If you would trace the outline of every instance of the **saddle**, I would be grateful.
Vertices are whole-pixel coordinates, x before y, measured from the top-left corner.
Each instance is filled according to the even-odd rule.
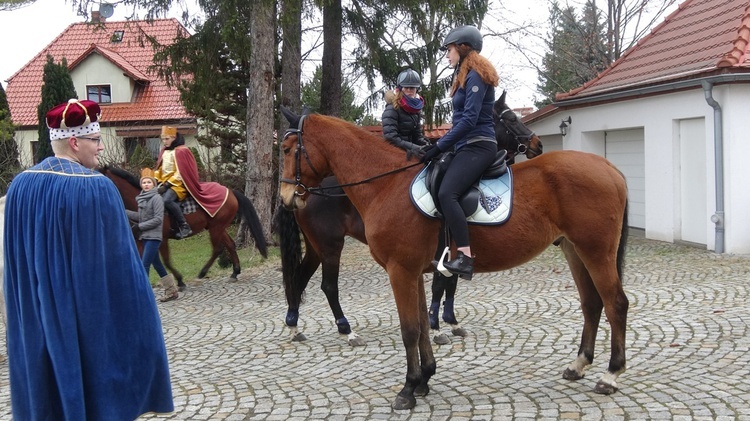
[[[469,223],[495,225],[503,223],[509,216],[510,211],[512,175],[505,161],[508,151],[502,150],[497,153],[493,162],[482,175],[459,199],[459,203]],[[443,218],[437,195],[439,188],[448,166],[454,156],[454,152],[446,153],[438,160],[431,163],[420,172],[414,180],[410,189],[411,199],[415,206],[425,215],[434,218]]]

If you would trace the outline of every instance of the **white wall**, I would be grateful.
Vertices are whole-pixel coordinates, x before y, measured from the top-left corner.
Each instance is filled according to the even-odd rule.
[[[104,146],[100,161],[104,163],[113,163],[118,164],[125,161],[125,146],[122,138],[116,135],[116,127],[101,127],[101,135]],[[20,163],[23,168],[27,168],[33,165],[32,142],[38,139],[38,132],[35,130],[15,131],[15,137],[19,150]],[[198,144],[195,135],[185,136],[185,144],[189,147],[196,147],[205,165],[208,165],[210,158],[218,152],[213,152]],[[103,116],[103,121],[107,120]]]
[[[726,211],[725,218],[726,232],[725,251],[732,253],[750,253],[750,100],[750,85],[738,84],[714,87],[714,97],[721,106],[723,111],[724,155],[724,202]],[[713,150],[713,115],[707,122],[710,142]],[[708,164],[713,172],[713,154]],[[708,209],[712,210],[716,207],[712,201]]]
[[[124,71],[107,59],[98,54],[94,53],[89,56],[72,70],[71,75],[75,89],[78,95],[79,99],[86,99],[87,92],[86,87],[89,85],[111,85],[112,103],[126,103],[131,102],[132,98],[134,83],[132,79],[128,76],[124,75]]]
[[[679,121],[686,119],[705,119],[705,167],[706,191],[705,204],[709,217],[716,212],[714,145],[714,111],[706,102],[703,89],[697,87],[690,90],[626,101],[560,111],[528,126],[540,136],[558,134],[561,120],[571,116],[573,121],[563,142],[563,148],[587,151],[604,156],[604,131],[643,127],[645,143],[646,201],[645,233],[647,238],[673,242],[680,228],[678,216],[679,183],[678,164],[675,155],[679,139]],[[750,253],[750,161],[750,100],[750,85],[734,84],[714,87],[713,96],[723,109],[725,224],[725,251],[731,253]],[[715,250],[715,225],[708,219],[705,223],[708,249]]]

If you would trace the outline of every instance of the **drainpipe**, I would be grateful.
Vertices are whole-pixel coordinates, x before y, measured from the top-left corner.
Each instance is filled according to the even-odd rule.
[[[712,96],[713,83],[704,80],[701,83],[703,88],[706,101],[714,110],[714,140],[715,174],[716,206],[716,212],[712,215],[710,219],[715,225],[715,253],[724,253],[724,236],[725,232],[724,225],[724,200],[723,137],[722,112],[721,106]]]

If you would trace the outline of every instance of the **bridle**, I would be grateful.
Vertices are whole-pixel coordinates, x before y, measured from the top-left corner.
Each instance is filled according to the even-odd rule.
[[[301,182],[301,162],[303,157],[316,176],[323,178],[319,172],[315,169],[304,145],[303,138],[303,123],[307,115],[301,115],[297,128],[289,128],[285,132],[282,142],[288,137],[292,135],[297,135],[297,141],[294,158],[295,162],[295,179],[284,178],[280,178],[280,182],[295,185],[294,192],[294,196],[303,196],[305,192],[316,195],[328,197],[340,197],[347,195],[344,193],[326,193],[326,191],[364,184],[379,178],[401,172],[418,165],[424,165],[419,162],[402,167],[356,182],[343,184],[339,184],[326,187],[308,187]]]
[[[520,154],[524,155],[530,150],[528,145],[533,137],[536,136],[534,132],[526,128],[530,132],[527,134],[523,134],[513,126],[507,124],[503,118],[505,114],[512,111],[511,109],[506,107],[498,116],[499,122],[503,127],[514,139],[518,145],[515,151],[509,151],[509,156],[505,159],[509,160]],[[532,150],[531,152],[536,156],[540,154]]]

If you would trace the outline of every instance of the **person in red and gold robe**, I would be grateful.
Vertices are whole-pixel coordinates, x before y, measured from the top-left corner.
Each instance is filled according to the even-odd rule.
[[[174,216],[178,223],[179,231],[175,234],[176,238],[181,239],[191,235],[192,231],[183,213],[179,203],[189,195],[212,217],[216,214],[226,201],[230,190],[215,182],[199,182],[197,163],[191,151],[185,144],[184,138],[175,127],[163,126],[161,136],[163,147],[158,158],[154,175],[159,183],[158,191],[162,196],[165,208]]]

